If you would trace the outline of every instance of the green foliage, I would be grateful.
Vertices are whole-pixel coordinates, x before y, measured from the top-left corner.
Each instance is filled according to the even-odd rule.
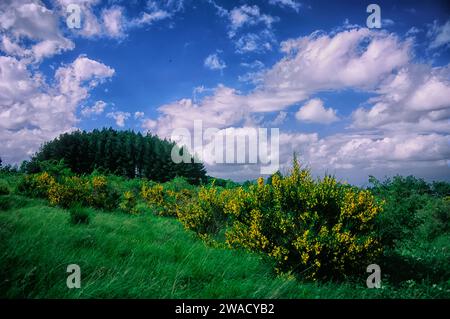
[[[177,216],[178,212],[197,196],[195,187],[189,184],[185,178],[178,177],[170,181],[163,184],[151,183],[143,183],[141,189],[140,195],[151,209],[159,215],[164,216]]]
[[[90,212],[85,208],[80,205],[75,205],[69,209],[70,215],[70,223],[74,225],[85,224],[89,224],[90,220]]]
[[[213,185],[208,187],[202,186],[199,191],[197,200],[189,202],[177,211],[177,216],[186,228],[193,230],[198,234],[203,236],[217,233],[224,224],[226,217],[224,214],[224,202],[222,199],[223,196],[219,196],[217,188]]]
[[[2,195],[6,195],[10,194],[10,190],[8,185],[5,180],[0,180],[0,196]]]
[[[132,131],[117,131],[110,129],[95,130],[91,132],[79,131],[63,134],[54,140],[43,145],[38,153],[34,156],[30,162],[24,164],[23,168],[29,173],[36,173],[46,171],[53,175],[62,175],[67,176],[68,171],[64,171],[65,165],[77,174],[90,174],[96,170],[100,171],[104,174],[109,173],[130,178],[138,177],[151,179],[160,182],[168,181],[178,176],[185,176],[190,183],[197,184],[205,180],[205,171],[202,164],[194,162],[194,158],[189,154],[190,163],[175,164],[171,158],[172,147],[176,144],[149,134],[144,136],[140,133],[136,133]]]
[[[383,289],[367,289],[364,279],[357,283],[347,282],[337,283],[329,282],[323,283],[301,282],[288,275],[274,276],[270,265],[254,254],[233,250],[218,249],[205,246],[202,242],[183,230],[181,225],[173,219],[148,215],[132,217],[126,214],[96,212],[88,227],[74,227],[67,222],[68,212],[57,207],[48,207],[44,201],[23,199],[29,202],[27,207],[13,210],[0,215],[0,298],[290,298],[450,298],[448,285],[440,284],[430,286],[420,281],[409,281],[396,288],[383,279]],[[67,265],[74,263],[80,265],[82,272],[82,285],[80,289],[68,289],[61,276],[65,274]]]
[[[382,267],[392,282],[400,282],[409,280],[415,282],[426,281],[436,283],[448,280],[450,276],[450,252],[448,248],[450,244],[450,203],[446,197],[450,188],[450,183],[442,182],[436,182],[429,184],[422,180],[411,176],[406,177],[396,176],[381,182],[371,177],[371,190],[378,197],[386,202],[384,210],[377,220],[377,226],[379,230],[384,248],[384,255],[382,261]]]
[[[119,193],[108,183],[108,179],[104,176],[99,175],[85,176],[65,176],[59,177],[59,180],[47,172],[23,176],[19,184],[18,189],[20,193],[33,197],[47,198],[52,205],[57,205],[66,208],[73,206],[76,203],[80,203],[85,206],[91,206],[95,208],[110,210],[117,208],[120,197]]]
[[[127,213],[134,214],[138,214],[138,209],[137,211],[136,206],[137,200],[136,202],[136,197],[133,192],[129,191],[127,191],[123,193],[119,207],[121,210]]]
[[[137,215],[132,218],[141,222],[149,218],[153,220],[152,214],[177,217],[186,228],[194,231],[211,247],[243,249],[258,253],[271,265],[275,266],[279,276],[318,280],[323,283],[340,279],[341,285],[345,285],[342,280],[366,280],[365,268],[371,263],[377,263],[381,266],[385,291],[378,293],[379,297],[428,296],[442,296],[448,294],[450,230],[450,203],[448,192],[448,183],[442,182],[429,183],[413,177],[397,177],[381,182],[371,177],[372,186],[367,189],[361,189],[337,182],[332,176],[326,176],[321,179],[313,179],[308,171],[294,162],[294,168],[284,176],[278,173],[272,175],[265,184],[263,179],[240,186],[226,182],[217,187],[215,180],[201,187],[193,186],[187,178],[179,177],[161,184],[143,179],[133,179],[112,175],[104,175],[97,171],[90,175],[61,174],[61,169],[49,168],[53,173],[43,172],[31,175],[3,174],[0,184],[6,184],[13,193],[8,195],[0,196],[0,210],[11,212],[28,207],[31,200],[14,194],[15,187],[27,197],[41,197],[40,206],[47,201],[56,206],[69,208],[79,203],[82,211],[92,214],[92,208],[115,210]],[[94,245],[98,242],[95,236],[87,235],[74,242],[85,247]],[[117,217],[118,211],[110,213],[112,219]],[[54,167],[59,163],[49,163]]]
[[[250,185],[247,190],[241,187],[222,191],[213,186],[200,189],[197,201],[186,206],[177,214],[185,227],[194,230],[200,235],[215,234],[226,224],[226,241],[230,247],[243,248],[268,255],[276,260],[278,270],[296,273],[308,278],[317,279],[335,279],[362,273],[361,269],[376,261],[381,251],[374,228],[374,219],[382,209],[369,191],[360,190],[337,183],[333,177],[328,176],[321,180],[313,181],[308,170],[300,168],[295,160],[294,165],[290,175],[281,178],[279,173],[272,176],[271,184],[265,184],[261,177],[256,185]]]
[[[56,181],[53,176],[46,172],[42,172],[44,173],[29,175],[22,175],[18,185],[18,189],[19,193],[32,197],[47,198],[49,197],[49,192],[50,188],[56,184]]]

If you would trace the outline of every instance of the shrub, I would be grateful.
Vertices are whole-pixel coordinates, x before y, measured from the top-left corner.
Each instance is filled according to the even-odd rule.
[[[449,244],[450,220],[450,202],[445,199],[449,188],[446,182],[434,182],[431,186],[423,181],[412,176],[406,177],[397,176],[392,179],[388,179],[383,182],[371,178],[373,192],[386,202],[383,213],[377,217],[377,224],[384,249],[384,254],[380,265],[392,282],[398,282],[408,280],[442,282],[448,280],[450,273],[450,267],[448,261],[450,257],[448,249]]]
[[[104,176],[98,175],[100,176],[92,176],[90,181],[89,190],[89,194],[86,199],[87,204],[96,208],[110,210],[117,208],[120,198],[120,194],[108,183],[108,179]]]
[[[0,196],[2,195],[6,195],[10,194],[10,191],[8,186],[7,183],[2,180],[0,180]]]
[[[30,175],[24,175],[19,183],[18,188],[19,192],[32,197],[48,198],[48,194],[50,189],[56,182],[55,178],[46,172]]]
[[[84,208],[80,205],[74,205],[70,210],[70,222],[75,225],[84,224],[89,224],[90,220],[90,212],[85,208]]]
[[[224,202],[218,194],[218,190],[215,186],[206,187],[202,186],[199,192],[197,201],[187,203],[185,207],[180,207],[177,211],[177,216],[187,229],[195,230],[199,235],[214,234],[223,226],[225,220],[224,209]]]
[[[152,208],[158,215],[167,216],[177,216],[179,210],[190,202],[195,195],[195,188],[191,185],[183,178],[175,178],[175,179],[162,185],[160,184],[156,184],[150,185],[146,183],[143,184],[141,190],[141,195],[151,209]]]
[[[296,160],[290,175],[283,177],[279,174],[272,175],[271,184],[265,184],[261,177],[255,185],[250,185],[247,190],[241,187],[220,192],[214,186],[201,189],[197,201],[187,206],[178,216],[185,226],[203,236],[216,233],[221,227],[226,226],[226,241],[230,247],[241,248],[262,253],[276,259],[279,271],[292,271],[312,279],[340,278],[351,275],[361,274],[368,265],[376,261],[381,252],[375,230],[375,218],[381,210],[381,205],[377,203],[370,191],[360,190],[339,183],[332,177],[328,176],[314,182],[308,170],[300,168]]]
[[[8,196],[1,196],[0,199],[0,211],[4,211],[9,210],[12,206],[12,202],[10,197]]]
[[[136,198],[132,191],[126,191],[122,196],[121,203],[120,201],[119,208],[123,211],[127,213],[136,214],[138,213],[138,212],[136,208]]]
[[[84,203],[87,197],[88,197],[89,187],[88,181],[76,176],[70,177],[64,177],[62,183],[54,183],[50,188],[48,192],[48,198],[51,204],[60,206],[66,208],[70,207],[76,203]]]

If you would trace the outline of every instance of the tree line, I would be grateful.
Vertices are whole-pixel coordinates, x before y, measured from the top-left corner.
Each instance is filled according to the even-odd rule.
[[[31,160],[23,163],[21,167],[28,173],[40,172],[42,162],[51,160],[56,161],[62,160],[76,174],[88,174],[96,170],[103,172],[110,173],[131,178],[147,178],[161,183],[172,179],[177,176],[185,177],[190,183],[197,184],[206,179],[206,172],[202,163],[195,163],[193,156],[188,153],[191,163],[174,163],[171,158],[172,147],[177,147],[175,143],[151,134],[144,135],[133,131],[117,131],[111,128],[101,130],[95,129],[91,132],[77,131],[63,134],[51,141],[44,143]],[[182,154],[188,150],[183,148],[178,150]]]

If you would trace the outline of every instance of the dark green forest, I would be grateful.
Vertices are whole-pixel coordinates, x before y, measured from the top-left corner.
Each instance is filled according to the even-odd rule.
[[[31,160],[22,164],[22,169],[28,173],[35,173],[43,171],[42,163],[48,161],[59,161],[63,160],[65,165],[70,168],[72,172],[79,174],[89,174],[96,170],[101,172],[113,174],[130,178],[145,178],[160,182],[168,181],[178,176],[186,178],[190,183],[197,184],[206,179],[206,172],[202,163],[194,163],[194,158],[189,153],[192,163],[183,163],[175,164],[171,159],[171,152],[175,144],[165,139],[161,139],[156,135],[136,133],[132,131],[117,131],[111,128],[99,130],[95,129],[91,132],[79,131],[63,134],[51,141],[44,144]],[[178,151],[182,154],[188,151],[184,148]]]

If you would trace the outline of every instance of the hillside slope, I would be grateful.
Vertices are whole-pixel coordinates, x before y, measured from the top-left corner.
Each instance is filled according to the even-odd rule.
[[[391,291],[366,289],[363,285],[338,284],[320,285],[313,283],[301,283],[292,279],[275,277],[271,271],[271,267],[255,255],[243,252],[207,247],[203,242],[184,230],[181,224],[174,219],[147,214],[139,216],[93,211],[91,222],[87,225],[72,225],[69,221],[69,213],[65,210],[48,206],[44,201],[27,199],[16,195],[2,196],[13,204],[7,209],[0,210],[0,298],[144,298],[344,298],[384,297],[395,293]],[[81,266],[81,289],[68,289],[66,285],[66,266],[73,263]]]

